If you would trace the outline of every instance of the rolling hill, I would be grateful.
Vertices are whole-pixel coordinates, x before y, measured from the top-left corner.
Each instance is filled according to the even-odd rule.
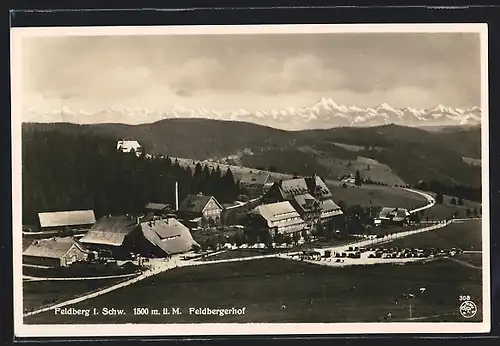
[[[390,181],[381,182],[394,185],[396,181],[412,184],[422,180],[426,181],[435,180],[447,184],[455,184],[478,187],[481,183],[481,171],[479,166],[465,163],[463,158],[480,159],[480,126],[464,127],[458,126],[429,131],[418,128],[395,125],[386,125],[371,127],[345,127],[323,130],[285,131],[250,123],[203,119],[165,119],[154,123],[137,125],[107,124],[78,125],[66,123],[54,123],[50,124],[30,123],[23,124],[23,131],[36,130],[55,130],[67,133],[83,133],[96,134],[115,139],[131,139],[138,140],[148,152],[172,156],[200,159],[217,159],[234,155],[246,148],[251,149],[251,154],[242,154],[240,164],[265,168],[272,166],[275,170],[287,173],[308,174],[315,172],[331,178],[336,178],[343,173],[353,173],[351,168],[359,166],[360,159],[363,166],[383,167],[377,171],[378,180],[390,176]]]

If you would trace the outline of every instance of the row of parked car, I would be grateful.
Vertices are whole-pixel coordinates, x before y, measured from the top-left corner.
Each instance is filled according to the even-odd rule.
[[[367,256],[370,258],[429,258],[450,256],[454,256],[458,254],[462,253],[462,250],[455,248],[448,249],[432,248],[427,248],[423,249],[419,248],[408,248],[410,247],[402,248],[397,247],[393,248],[371,248],[364,250],[372,252]]]

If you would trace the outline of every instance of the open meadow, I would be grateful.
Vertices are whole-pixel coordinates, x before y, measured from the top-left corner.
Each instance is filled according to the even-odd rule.
[[[23,281],[23,311],[30,311],[80,296],[90,292],[110,286],[124,279],[79,280],[71,281]]]
[[[124,309],[126,315],[93,315],[89,317],[58,315],[51,311],[25,318],[25,323],[32,324],[59,323],[63,324],[116,323],[183,323],[272,322],[276,323],[325,322],[382,322],[388,313],[392,313],[392,321],[407,321],[410,317],[408,301],[402,295],[410,293],[417,294],[412,303],[412,318],[424,318],[441,315],[445,320],[458,318],[459,295],[469,294],[481,312],[481,271],[447,260],[401,265],[379,265],[338,268],[327,267],[281,259],[263,259],[249,261],[177,268],[116,291],[73,305],[78,309],[109,308]],[[190,308],[205,308],[246,308],[245,314],[220,316],[190,314]],[[158,310],[159,314],[133,315],[134,307],[144,307],[151,311]],[[163,308],[180,308],[181,314],[162,314]],[[480,321],[483,317],[479,314],[470,320]],[[427,288],[424,294],[418,294],[421,287]]]
[[[327,184],[334,197],[334,202],[344,201],[348,206],[359,205],[363,207],[368,207],[371,201],[372,206],[377,207],[397,207],[410,209],[425,206],[428,202],[424,197],[418,194],[399,188],[387,186],[370,184],[364,184],[359,187],[351,186],[345,187],[341,187],[340,182],[332,180],[327,180]]]
[[[467,251],[482,251],[482,220],[469,220],[467,221],[457,221],[437,230],[420,233],[397,239],[388,243],[381,245],[383,247],[399,247],[422,248],[445,248],[443,249],[458,248]]]

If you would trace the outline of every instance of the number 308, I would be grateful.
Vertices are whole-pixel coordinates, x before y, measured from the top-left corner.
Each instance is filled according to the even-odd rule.
[[[459,301],[467,301],[471,300],[471,296],[469,295],[460,295],[459,297]]]

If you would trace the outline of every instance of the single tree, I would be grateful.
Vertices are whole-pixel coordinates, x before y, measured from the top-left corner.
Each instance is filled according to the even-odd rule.
[[[360,170],[357,170],[355,176],[355,185],[357,186],[361,186],[362,184],[362,180],[361,175],[359,171]]]
[[[439,191],[436,195],[435,199],[435,203],[438,204],[443,204],[443,194],[440,192]]]

